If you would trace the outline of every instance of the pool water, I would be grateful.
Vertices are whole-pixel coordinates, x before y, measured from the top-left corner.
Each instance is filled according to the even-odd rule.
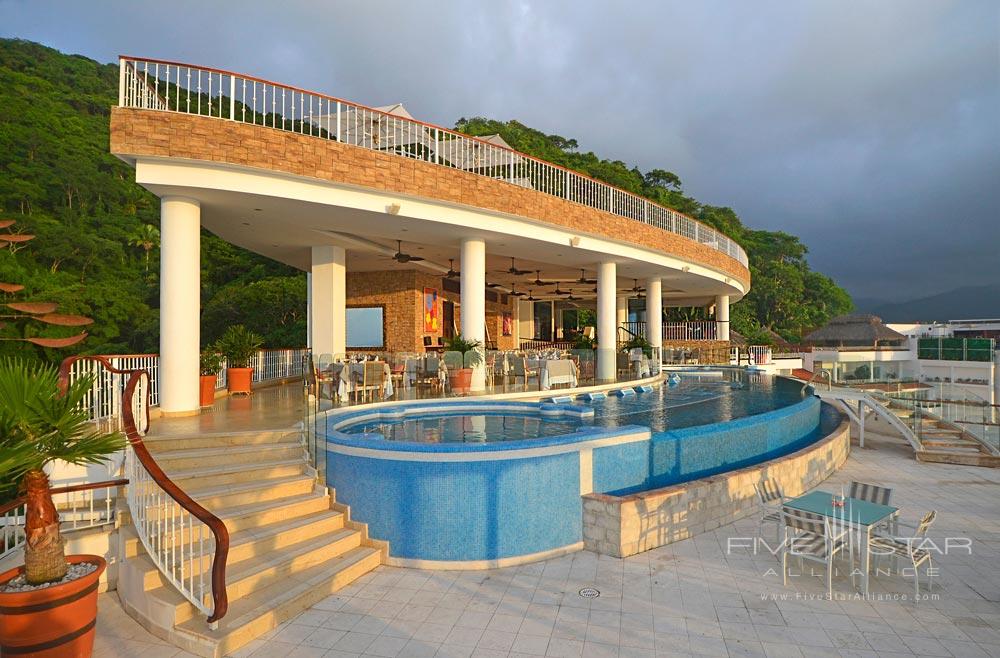
[[[737,369],[708,372],[683,372],[678,386],[660,385],[650,392],[622,397],[612,395],[605,399],[587,403],[594,408],[594,416],[582,419],[561,417],[549,418],[533,413],[500,412],[476,414],[467,411],[451,413],[438,411],[421,416],[358,423],[339,430],[348,434],[378,434],[386,440],[413,443],[499,442],[558,436],[572,433],[583,427],[615,427],[630,425],[649,427],[653,433],[736,419],[782,408],[802,400],[801,385],[786,379],[752,374]]]
[[[366,433],[380,434],[385,440],[418,443],[450,443],[455,442],[478,443],[521,440],[570,434],[582,426],[579,421],[562,418],[546,418],[534,413],[519,414],[510,412],[490,414],[472,414],[465,412],[454,414],[436,412],[431,416],[357,424],[341,430],[347,434]]]

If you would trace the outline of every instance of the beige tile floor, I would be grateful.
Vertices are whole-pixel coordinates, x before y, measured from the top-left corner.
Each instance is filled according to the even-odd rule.
[[[1000,656],[1000,470],[918,463],[900,442],[869,437],[868,449],[855,449],[846,465],[819,488],[835,491],[852,478],[891,485],[904,521],[913,521],[926,510],[936,508],[940,515],[930,535],[938,542],[947,536],[972,538],[972,556],[953,552],[936,560],[940,570],[931,601],[893,600],[912,593],[912,580],[898,576],[875,578],[870,600],[855,599],[848,574],[836,577],[833,588],[842,600],[823,600],[825,588],[822,577],[799,576],[783,587],[776,560],[767,555],[752,556],[747,550],[727,551],[728,538],[756,534],[756,519],[747,519],[694,538],[623,560],[583,552],[521,567],[477,572],[449,572],[380,568],[238,652],[240,656],[288,658],[366,656],[402,657],[531,656],[605,657],[721,656]],[[113,593],[101,596],[96,658],[187,655],[152,638],[122,612]],[[597,599],[581,598],[578,590],[593,586],[601,592]]]

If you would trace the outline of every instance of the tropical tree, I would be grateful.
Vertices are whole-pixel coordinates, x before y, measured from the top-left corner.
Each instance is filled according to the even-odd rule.
[[[26,493],[25,548],[25,578],[30,585],[60,580],[67,572],[63,540],[60,533],[58,514],[52,499],[49,481],[44,469],[47,464],[59,460],[78,465],[97,464],[124,448],[124,436],[119,432],[101,432],[91,423],[82,403],[92,389],[93,377],[82,377],[61,388],[57,369],[51,365],[26,362],[22,359],[0,359],[0,468],[6,477],[19,482]]]
[[[151,251],[159,246],[160,240],[160,232],[158,228],[150,224],[142,224],[129,236],[129,243],[131,246],[138,247],[144,251],[145,271],[148,275],[149,267],[149,256]]]

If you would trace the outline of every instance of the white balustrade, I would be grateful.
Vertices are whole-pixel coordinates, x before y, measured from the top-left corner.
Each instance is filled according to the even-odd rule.
[[[676,211],[594,179],[482,139],[337,98],[226,71],[149,59],[121,58],[119,106],[197,114],[289,131],[458,169],[532,189],[638,221],[687,237],[733,258],[747,266],[747,255],[739,245],[714,229]]]
[[[691,321],[687,322],[667,322],[663,323],[663,341],[688,341],[711,340],[718,340],[718,323],[715,321]]]

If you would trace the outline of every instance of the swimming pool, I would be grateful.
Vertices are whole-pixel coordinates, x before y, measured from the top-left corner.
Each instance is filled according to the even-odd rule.
[[[840,416],[813,396],[802,397],[801,383],[734,370],[710,372],[683,373],[679,386],[662,385],[645,392],[628,391],[589,401],[577,399],[547,403],[472,398],[401,403],[333,412],[327,437],[327,483],[336,489],[337,500],[351,506],[353,517],[368,524],[370,536],[390,541],[390,563],[408,566],[451,568],[482,568],[521,563],[583,548],[581,495],[600,493],[621,495],[693,480],[783,456],[819,440]]]

